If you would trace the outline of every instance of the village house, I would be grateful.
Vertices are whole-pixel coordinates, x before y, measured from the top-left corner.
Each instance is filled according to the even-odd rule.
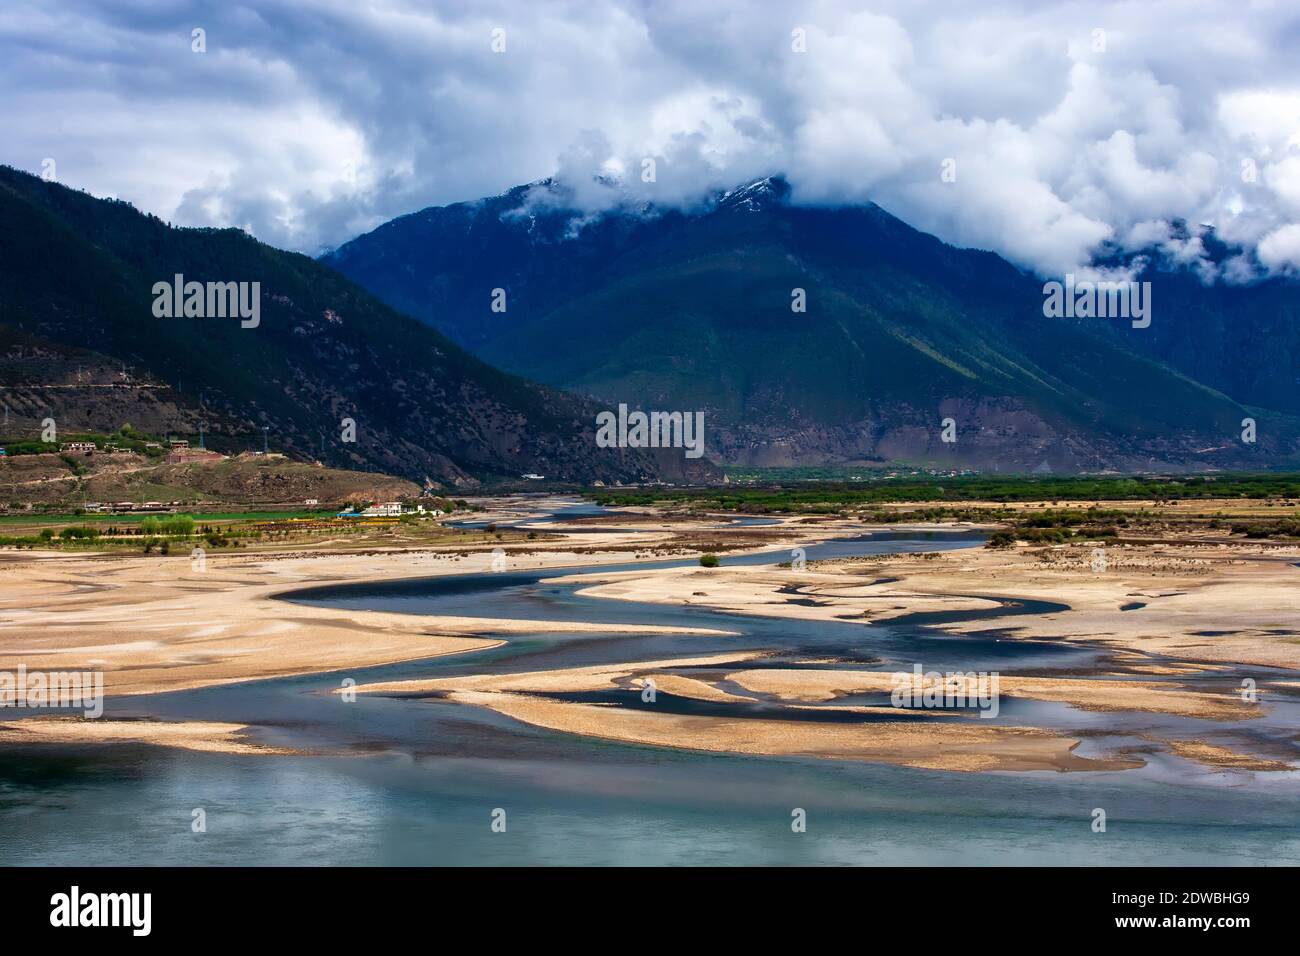
[[[60,444],[60,452],[72,454],[84,454],[88,455],[96,452],[96,446],[94,442],[84,441],[75,441]]]

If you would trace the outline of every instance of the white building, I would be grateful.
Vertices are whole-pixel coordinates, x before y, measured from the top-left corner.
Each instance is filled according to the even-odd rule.
[[[364,510],[361,514],[366,517],[400,517],[402,513],[400,502],[389,502],[387,503],[379,503],[371,506]]]

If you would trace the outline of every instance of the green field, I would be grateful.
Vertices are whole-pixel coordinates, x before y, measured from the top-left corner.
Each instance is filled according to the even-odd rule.
[[[827,483],[860,483],[870,481],[934,477],[933,470],[905,465],[889,467],[877,465],[829,465],[770,467],[724,466],[723,470],[729,482],[740,485],[769,486],[793,483],[822,482]],[[895,477],[886,479],[887,474]]]
[[[147,518],[166,518],[171,514],[167,512],[146,512],[142,513],[112,514],[37,513],[0,516],[0,526],[12,525],[32,526],[78,524],[128,524],[141,522]],[[332,517],[337,513],[336,509],[232,512],[205,512],[189,508],[184,511],[198,520],[209,521],[252,521],[283,520],[297,518],[323,518]]]
[[[1079,477],[987,476],[880,478],[848,482],[789,481],[751,487],[718,489],[592,490],[585,496],[604,505],[641,505],[668,503],[718,510],[757,513],[789,511],[832,511],[847,507],[909,502],[951,504],[961,502],[1025,502],[1244,499],[1279,499],[1300,501],[1300,474],[1224,474],[1211,476],[1147,477]]]

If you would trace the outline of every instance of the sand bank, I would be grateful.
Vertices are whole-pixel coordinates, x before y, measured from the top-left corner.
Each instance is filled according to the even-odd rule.
[[[1080,709],[1107,712],[1127,711],[1165,714],[1223,721],[1247,720],[1260,716],[1259,704],[1245,702],[1241,697],[1227,692],[1193,691],[1173,681],[1098,680],[1083,678],[1042,678],[999,675],[999,692],[1006,696],[1063,703]],[[914,689],[919,696],[925,684],[906,671],[898,681],[894,672],[851,670],[791,669],[762,669],[729,673],[726,678],[749,690],[787,700],[810,702],[831,701],[846,695],[871,692],[890,693],[896,686]],[[978,690],[976,678],[968,677],[945,681],[944,686],[964,698],[973,699]]]
[[[1142,761],[1132,758],[1087,759],[1072,752],[1080,741],[1031,728],[992,727],[975,724],[897,723],[841,724],[751,718],[733,719],[662,714],[550,700],[526,695],[477,691],[452,692],[452,700],[486,707],[529,724],[544,728],[629,743],[694,750],[768,756],[801,756],[859,760],[949,771],[1036,770],[1117,770],[1142,766]]]
[[[717,687],[703,678],[666,673],[667,669],[713,667],[760,656],[752,652],[741,655],[721,655],[506,674],[487,674],[360,685],[358,694],[435,695],[463,703],[482,706],[538,727],[624,742],[717,752],[777,756],[812,756],[880,762],[943,770],[1118,770],[1142,766],[1142,760],[1126,757],[1087,759],[1072,752],[1080,741],[1036,728],[996,726],[980,721],[941,723],[922,720],[833,723],[812,720],[708,717],[654,712],[653,705],[638,709],[563,701],[535,695],[621,689],[639,701],[651,680],[656,691],[710,702],[754,703]],[[788,711],[795,718],[807,707]],[[843,708],[865,713],[873,708]]]
[[[0,722],[0,744],[24,745],[37,744],[82,744],[139,743],[198,751],[258,755],[288,755],[298,751],[264,745],[248,738],[250,727],[240,724],[205,721],[170,722],[146,720],[128,720],[86,719],[63,717],[35,717],[16,721]]]
[[[807,570],[738,567],[696,568],[610,574],[597,579],[580,593],[603,598],[672,604],[692,603],[722,610],[794,619],[885,622],[915,613],[991,610],[1028,599],[1068,605],[1063,612],[999,617],[941,625],[940,630],[955,634],[995,629],[1000,637],[1085,643],[1156,657],[1148,667],[1183,668],[1188,663],[1267,666],[1300,669],[1300,624],[1295,613],[1295,593],[1300,587],[1300,548],[1171,544],[1105,548],[1105,570],[1093,571],[1094,548],[1073,546],[998,551],[980,548],[935,553],[930,556],[894,555],[812,563]]]
[[[193,570],[188,557],[133,557],[28,553],[0,555],[0,669],[104,671],[107,695],[133,695],[308,673],[326,672],[471,652],[502,644],[491,636],[527,632],[605,632],[607,627],[582,623],[417,615],[318,608],[276,600],[277,596],[311,586],[487,571],[489,557],[401,551],[364,554],[208,556],[205,571]],[[511,556],[512,570],[626,560],[626,554],[591,555],[557,550]],[[623,633],[700,633],[678,627],[619,626]]]

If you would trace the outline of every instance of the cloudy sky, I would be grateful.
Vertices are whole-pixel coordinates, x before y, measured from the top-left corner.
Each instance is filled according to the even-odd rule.
[[[315,254],[387,219],[429,205],[475,198],[554,174],[573,184],[582,203],[595,209],[631,197],[678,205],[770,173],[785,172],[800,203],[873,200],[909,222],[954,243],[994,249],[1022,266],[1053,276],[1085,263],[1104,240],[1132,246],[1166,241],[1171,218],[1213,224],[1220,234],[1254,251],[1213,279],[1300,269],[1300,7],[1291,2],[1056,3],[1051,0],[765,3],[754,0],[586,0],[582,2],[431,0],[7,0],[0,7],[1,162],[38,173],[47,159],[65,184],[124,199],[179,225],[236,225],[277,246]],[[1169,254],[1195,260],[1200,245],[1167,239]],[[655,182],[641,182],[644,159],[655,158]],[[599,173],[623,178],[617,189],[594,184]]]

